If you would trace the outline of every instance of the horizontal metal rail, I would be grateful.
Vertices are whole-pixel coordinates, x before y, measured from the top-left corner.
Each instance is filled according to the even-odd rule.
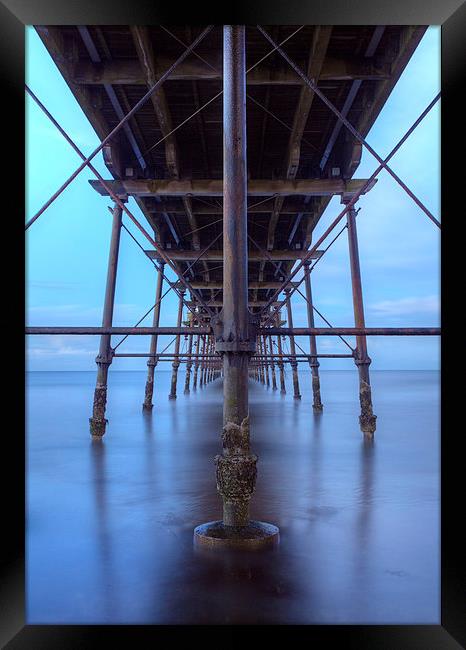
[[[320,336],[338,336],[342,335],[371,336],[438,336],[442,333],[440,327],[367,327],[363,328],[349,327],[317,328],[287,328],[272,327],[257,329],[257,334],[291,336],[307,336],[311,335]],[[212,334],[213,332],[211,327],[125,327],[65,327],[59,326],[41,327],[25,327],[25,335],[98,335],[107,334],[150,335],[155,334],[159,335]]]
[[[279,328],[273,327],[259,330],[259,333],[263,334],[292,336],[307,336],[311,335],[320,336],[338,336],[342,335],[371,336],[437,336],[441,334],[441,329],[436,327],[430,328],[424,327],[413,328],[391,327],[370,327],[360,328],[352,327],[314,328],[300,327],[288,328]]]
[[[123,357],[146,358],[150,357],[155,358],[173,358],[175,357],[181,359],[219,359],[219,354],[206,354],[208,355],[197,354],[181,353],[177,354],[173,353],[159,354],[128,352],[130,353],[115,353],[113,357]],[[251,357],[253,361],[256,359],[263,359],[276,358],[280,359],[299,358],[303,358],[304,360],[312,358],[353,358],[353,354],[318,354],[314,355],[310,354],[298,354],[294,355],[290,354],[266,354],[255,354]]]
[[[197,327],[195,328],[187,327],[112,327],[108,328],[104,327],[59,327],[26,327],[25,332],[28,335],[53,335],[57,334],[66,335],[112,335],[117,334],[140,335],[151,335],[155,334],[160,335],[209,334],[212,332],[211,327]]]

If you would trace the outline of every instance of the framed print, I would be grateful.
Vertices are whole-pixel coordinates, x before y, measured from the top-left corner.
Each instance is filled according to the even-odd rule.
[[[75,5],[6,1],[1,5],[1,48],[4,118],[5,193],[10,206],[4,215],[5,239],[14,256],[4,255],[4,337],[10,422],[5,427],[7,477],[4,494],[7,548],[2,575],[2,641],[6,648],[92,647],[116,639],[145,645],[188,628],[282,626],[313,641],[351,648],[459,648],[465,645],[461,520],[461,383],[455,378],[460,340],[461,267],[461,165],[466,8],[459,0],[428,7],[419,2],[302,4],[261,3],[208,13],[205,8],[99,2]]]

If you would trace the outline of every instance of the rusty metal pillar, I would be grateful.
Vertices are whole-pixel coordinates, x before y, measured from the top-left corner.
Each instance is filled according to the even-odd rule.
[[[272,382],[272,386],[273,390],[277,390],[276,374],[275,367],[275,363],[273,355],[274,353],[273,344],[273,340],[271,336],[269,334],[268,341],[269,339],[270,355],[271,353],[270,362],[271,368]]]
[[[247,189],[246,133],[245,26],[225,25],[224,30],[223,59],[223,122],[224,126],[223,219],[223,306],[216,328],[216,350],[223,355],[224,388],[223,430],[222,435],[223,451],[216,459],[217,488],[223,500],[223,521],[211,522],[195,529],[195,540],[209,546],[224,545],[255,546],[278,541],[278,528],[249,519],[249,503],[255,488],[257,457],[250,452],[248,389],[248,377],[249,355],[255,352],[255,338],[248,308]]]
[[[206,340],[205,348],[205,352],[206,358],[204,359],[203,378],[203,383],[206,384],[208,383],[208,377],[209,361],[208,356],[210,353],[210,346],[212,345],[212,341],[209,335]]]
[[[208,380],[209,384],[212,381],[213,377],[213,362],[212,358],[208,358]],[[212,337],[210,341],[209,354],[213,354],[214,348],[214,343]]]
[[[290,335],[290,351],[291,349],[290,363],[292,370],[293,383],[294,391],[294,399],[301,399],[299,383],[298,372],[298,365],[296,359],[296,353],[295,340],[293,335]],[[288,288],[284,290],[286,297],[287,310],[288,322],[288,327],[293,329],[292,310],[290,293],[291,289]]]
[[[270,387],[269,369],[269,365],[267,349],[267,336],[265,335],[264,334],[262,338],[263,342],[264,366],[265,374],[265,380],[267,387]]]
[[[369,368],[371,361],[368,355],[366,336],[356,336],[357,345],[355,355],[355,363],[358,369],[359,377],[359,392],[361,412],[359,419],[361,431],[368,437],[373,437],[376,427],[376,417],[373,412],[370,381]],[[354,319],[356,327],[365,327],[362,287],[356,225],[356,211],[352,205],[347,214],[348,236],[353,298]],[[348,199],[343,199],[342,203],[347,203]]]
[[[206,341],[207,335],[203,334],[202,337],[201,359],[200,362],[200,373],[199,384],[202,388],[203,384],[204,368],[205,361],[206,345]]]
[[[99,352],[96,358],[97,368],[97,375],[92,416],[89,420],[90,424],[90,432],[93,437],[101,438],[105,433],[107,421],[105,417],[107,397],[108,368],[112,361],[113,353],[111,346],[111,335],[101,335]],[[108,328],[112,327],[116,282],[118,261],[122,218],[122,208],[115,204],[113,211],[113,216],[106,285],[102,322],[102,327]],[[126,202],[128,197],[119,197],[121,201]]]
[[[195,350],[195,355],[196,355],[194,364],[193,387],[193,389],[196,389],[197,387],[198,374],[200,362],[199,360],[200,348],[201,335],[197,335],[196,337]]]
[[[154,376],[155,368],[157,364],[156,356],[150,356],[147,362],[148,370],[145,391],[145,396],[143,404],[143,410],[152,410],[153,406],[152,400],[153,398]],[[159,263],[159,269],[157,273],[157,280],[155,304],[153,318],[153,327],[159,327],[161,304],[161,300],[163,285],[163,276],[165,263],[163,261]],[[151,335],[150,350],[150,355],[156,355],[157,349],[158,335]]]
[[[260,336],[257,339],[258,356],[259,376],[259,380],[261,383],[265,383],[265,377],[263,372],[262,345],[262,340]]]
[[[178,357],[180,349],[180,335],[177,335],[175,343],[175,358],[173,362],[172,367],[171,390],[170,389],[169,399],[177,399],[177,381],[178,371],[180,364],[179,357]],[[183,302],[186,289],[182,285],[177,287],[180,294],[179,301],[178,313],[177,322],[177,327],[181,327],[182,320],[183,306]]]
[[[190,392],[190,379],[192,364],[192,360],[193,338],[193,333],[189,334],[188,351],[188,355],[186,367],[185,385],[184,389],[184,393],[187,394]],[[192,319],[188,319],[190,320],[190,325],[192,328]]]
[[[282,342],[282,338],[279,334],[277,337],[277,347],[279,356],[279,360],[277,364],[279,368],[280,380],[280,390],[281,394],[286,394],[286,388],[285,377],[283,355]],[[276,319],[276,326],[279,327],[281,326],[280,312],[278,312]]]
[[[317,357],[317,349],[316,338],[314,335],[310,335],[309,339],[310,343],[310,354],[313,355],[309,363],[311,368],[312,378],[313,404],[313,408],[314,412],[322,412],[323,408],[321,400],[320,390],[319,363]],[[305,287],[307,301],[306,303],[307,307],[308,325],[310,329],[315,327],[312,297],[310,273],[310,260],[304,263]]]

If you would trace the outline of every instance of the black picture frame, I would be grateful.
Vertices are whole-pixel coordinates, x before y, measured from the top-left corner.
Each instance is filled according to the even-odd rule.
[[[3,539],[5,543],[0,586],[0,643],[9,649],[30,648],[91,648],[111,643],[112,636],[124,644],[146,646],[165,634],[179,634],[184,629],[165,626],[35,626],[25,625],[25,530],[24,353],[24,250],[23,209],[25,192],[24,173],[24,26],[31,24],[222,24],[227,23],[258,24],[413,24],[442,26],[442,210],[444,220],[442,239],[442,439],[441,624],[437,626],[359,626],[298,626],[310,642],[360,650],[364,648],[420,650],[454,649],[466,646],[465,605],[464,539],[461,535],[463,458],[457,447],[464,431],[462,411],[463,382],[454,379],[455,366],[462,367],[459,355],[461,319],[457,310],[461,303],[462,225],[464,221],[460,205],[464,183],[465,167],[460,155],[465,148],[462,124],[464,109],[463,90],[466,80],[466,3],[456,0],[428,3],[423,0],[362,1],[354,0],[328,0],[318,3],[299,0],[254,0],[210,7],[194,3],[185,9],[177,3],[105,1],[63,2],[59,0],[3,0],[0,4],[0,52],[2,103],[7,115],[2,120],[2,147],[5,166],[2,199],[8,203],[3,215],[2,230],[5,244],[1,258],[5,311],[2,320],[4,331],[3,371],[7,393],[3,387],[3,465],[11,470],[3,473]],[[295,630],[286,625],[287,640]],[[5,254],[13,250],[13,261]],[[7,145],[6,134],[13,138]]]

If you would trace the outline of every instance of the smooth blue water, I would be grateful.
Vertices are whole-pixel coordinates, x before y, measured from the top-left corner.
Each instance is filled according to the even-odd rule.
[[[287,396],[250,381],[251,448],[259,455],[257,488],[251,504],[251,516],[280,526],[281,540],[278,550],[252,554],[224,553],[202,554],[192,548],[192,530],[199,523],[221,518],[221,501],[216,492],[213,457],[220,451],[222,388],[221,379],[183,396],[184,374],[180,371],[178,400],[168,401],[170,373],[156,369],[155,411],[147,417],[141,410],[146,373],[110,371],[107,433],[101,443],[90,440],[88,428],[95,378],[94,372],[30,372],[27,379],[27,623],[54,623],[359,623],[439,624],[440,620],[439,495],[439,373],[435,371],[372,371],[374,410],[378,417],[374,445],[364,444],[359,425],[357,371],[322,371],[321,380],[324,414],[314,417],[311,406],[310,373],[300,371],[302,401],[292,400],[291,375],[287,374]]]

